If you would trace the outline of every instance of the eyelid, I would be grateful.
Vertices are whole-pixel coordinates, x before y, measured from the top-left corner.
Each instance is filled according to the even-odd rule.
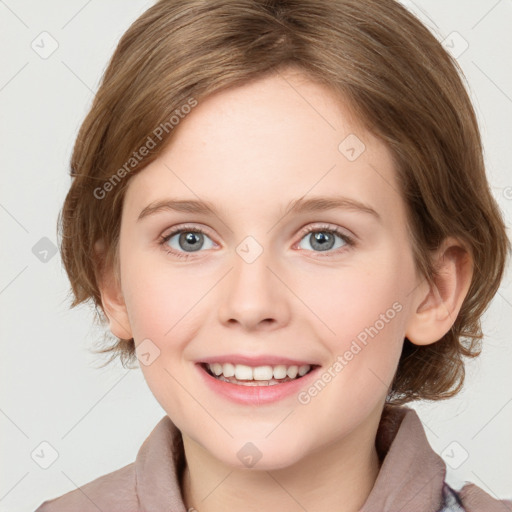
[[[310,224],[308,225],[300,231],[298,242],[294,246],[294,247],[299,244],[305,236],[312,232],[319,231],[325,231],[333,233],[344,241],[346,245],[344,248],[331,251],[325,251],[325,254],[321,251],[308,251],[320,257],[326,257],[330,256],[332,257],[348,250],[356,246],[357,244],[357,236],[353,234],[345,228],[325,222],[324,223]]]
[[[337,225],[324,222],[319,222],[317,223],[310,223],[300,230],[299,235],[302,238],[304,235],[309,233],[309,232],[322,230],[335,232],[335,233],[344,235],[348,238],[357,238],[350,231]]]
[[[199,232],[208,235],[211,239],[215,238],[211,233],[210,229],[204,226],[195,224],[190,224],[184,223],[186,224],[179,224],[170,228],[167,234],[165,234],[167,230],[159,237],[160,239],[169,237],[177,234],[184,231]]]
[[[347,234],[347,230],[336,225],[324,222],[318,222],[316,223],[310,223],[300,229],[297,242],[294,245],[295,248],[307,234],[317,231],[328,231],[333,233],[339,237],[345,242],[346,246],[340,250],[339,248],[334,251],[325,251],[325,255],[320,251],[305,251],[315,253],[319,257],[332,257],[346,251],[356,245],[356,236],[352,234]],[[219,245],[210,234],[210,229],[201,225],[185,223],[176,225],[171,228],[168,234],[163,234],[159,236],[159,244],[163,246],[174,236],[182,232],[190,231],[191,232],[198,232],[207,235],[215,245]],[[164,247],[167,253],[187,259],[194,258],[195,252],[189,253],[175,250],[168,247]],[[199,253],[205,251],[196,251]]]

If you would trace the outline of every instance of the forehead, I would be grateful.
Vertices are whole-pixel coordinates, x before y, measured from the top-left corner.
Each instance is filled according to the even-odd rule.
[[[198,200],[205,199],[224,212],[243,212],[274,215],[282,212],[286,205],[301,197],[341,195],[372,205],[380,212],[396,215],[396,210],[402,208],[391,154],[381,141],[365,130],[346,105],[327,88],[296,72],[289,71],[215,93],[201,101],[176,127],[170,142],[157,159],[131,179],[125,199],[125,208],[135,215],[150,203],[170,197]]]

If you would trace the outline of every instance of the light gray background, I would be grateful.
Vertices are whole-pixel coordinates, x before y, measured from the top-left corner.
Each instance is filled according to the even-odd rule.
[[[119,366],[98,370],[98,360],[87,350],[101,334],[92,324],[92,310],[86,306],[72,311],[68,307],[68,282],[58,253],[43,262],[32,251],[44,236],[56,245],[55,222],[70,183],[68,164],[77,130],[89,107],[103,71],[121,35],[138,16],[154,3],[137,0],[67,0],[38,1],[0,0],[0,47],[3,52],[0,71],[1,157],[0,217],[2,233],[0,289],[0,322],[2,335],[0,422],[2,430],[0,459],[4,465],[0,487],[0,512],[33,510],[43,501],[62,494],[134,461],[139,447],[164,413],[147,387],[139,369],[128,371]],[[482,357],[468,364],[468,379],[462,394],[446,402],[413,405],[423,421],[429,441],[448,463],[448,481],[458,489],[465,480],[474,482],[496,498],[512,498],[512,344],[510,338],[512,310],[512,286],[509,272],[483,323],[486,336]],[[464,71],[481,126],[489,177],[494,194],[510,224],[512,208],[512,69],[512,0],[438,1],[403,1],[436,35],[460,54],[458,59]],[[50,48],[49,36],[39,36],[46,30],[59,45],[53,54],[44,59],[31,48],[32,42]],[[49,442],[59,456],[46,470],[37,463],[49,463],[51,451],[43,442]]]

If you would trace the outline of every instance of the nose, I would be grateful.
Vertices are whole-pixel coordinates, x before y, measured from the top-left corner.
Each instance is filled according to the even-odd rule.
[[[227,327],[238,326],[243,329],[249,331],[261,329],[270,330],[281,328],[287,324],[290,318],[289,291],[279,276],[278,267],[264,251],[254,261],[250,262],[235,252],[233,259],[233,267],[222,283],[220,290],[218,314],[220,322]]]

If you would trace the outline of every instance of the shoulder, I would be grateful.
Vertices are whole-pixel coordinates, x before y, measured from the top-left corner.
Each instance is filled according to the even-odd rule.
[[[100,477],[59,497],[43,502],[34,512],[96,512],[103,510],[110,512],[135,512],[139,511],[136,490],[136,480],[134,462],[117,470]]]
[[[460,490],[455,491],[465,512],[512,512],[512,500],[501,500],[495,499],[478,486],[472,483],[466,483]]]

